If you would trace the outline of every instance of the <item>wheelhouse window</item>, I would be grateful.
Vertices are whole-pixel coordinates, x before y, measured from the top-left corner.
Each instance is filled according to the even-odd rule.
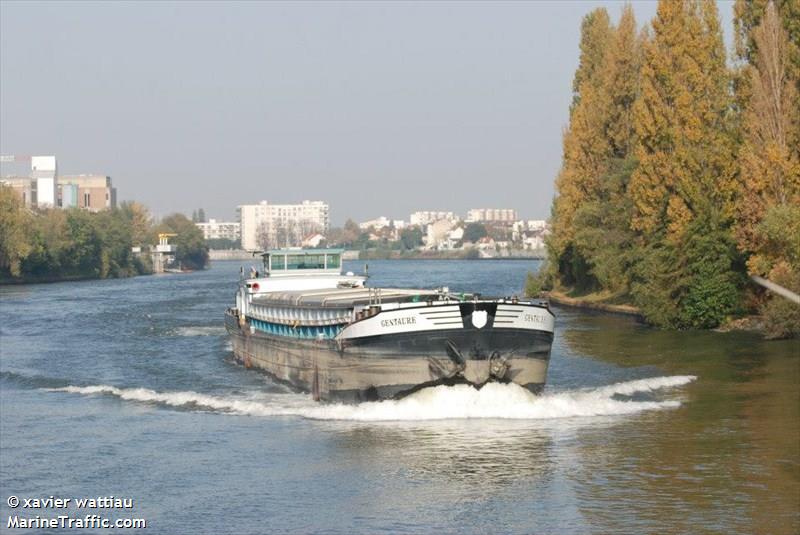
[[[286,255],[276,255],[274,254],[269,256],[269,271],[280,270],[286,270]]]
[[[306,254],[295,255],[289,254],[287,257],[287,269],[291,270],[316,269],[324,269],[324,255],[304,255]]]
[[[341,264],[341,259],[339,254],[327,254],[326,257],[326,265],[327,269],[336,269],[340,268]]]

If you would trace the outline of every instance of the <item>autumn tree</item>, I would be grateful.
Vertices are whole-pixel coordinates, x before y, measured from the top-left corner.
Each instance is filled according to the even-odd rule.
[[[786,254],[771,255],[760,246],[761,241],[758,236],[758,226],[770,209],[777,206],[800,205],[800,104],[796,82],[796,72],[790,62],[793,46],[781,24],[774,3],[769,3],[760,24],[752,31],[753,42],[758,51],[753,57],[750,73],[750,97],[744,113],[743,128],[743,142],[739,155],[740,170],[743,186],[738,208],[736,233],[740,250],[753,254],[747,263],[751,273],[765,276]]]
[[[743,141],[739,154],[742,191],[737,211],[736,234],[739,249],[749,255],[747,266],[749,273],[762,276],[800,293],[800,100],[798,88],[800,70],[796,61],[798,48],[789,31],[797,28],[797,21],[787,25],[786,16],[792,8],[789,2],[769,2],[763,5],[737,3],[737,27],[749,30],[737,38],[746,45],[741,53],[750,60],[743,70],[747,79],[741,84],[743,105],[742,135]],[[800,335],[800,310],[779,298],[764,299],[762,309],[770,335],[776,337]]]
[[[709,327],[719,322],[736,309],[740,279],[734,276],[738,260],[730,229],[738,187],[736,173],[736,148],[729,75],[716,5],[713,0],[661,0],[652,26],[653,36],[645,45],[642,72],[642,92],[634,108],[634,125],[637,137],[636,152],[638,164],[631,177],[628,192],[632,205],[631,228],[638,234],[640,262],[635,271],[634,294],[637,304],[646,310],[659,311],[656,324],[673,327]]]
[[[150,238],[149,234],[152,224],[152,219],[147,207],[136,201],[128,201],[120,203],[119,212],[120,217],[129,225],[130,229],[132,245],[139,247],[149,244]]]
[[[574,242],[575,232],[574,218],[578,207],[596,194],[598,177],[604,172],[609,149],[604,131],[606,109],[603,104],[603,64],[613,30],[606,10],[601,8],[593,11],[584,18],[581,31],[580,60],[573,84],[573,102],[570,115],[570,124],[563,137],[563,156],[562,167],[556,179],[557,196],[553,203],[552,218],[553,233],[548,242],[549,254],[562,282],[569,285],[583,280],[587,274],[586,262],[575,248]]]
[[[688,225],[709,205],[721,208],[723,215],[731,217],[734,211],[735,177],[735,148],[730,119],[731,99],[724,47],[715,1],[711,0],[661,0],[652,26],[654,35],[645,45],[642,73],[642,94],[635,107],[635,128],[638,139],[636,154],[640,164],[632,176],[629,191],[634,207],[632,227],[649,239],[663,232],[674,243],[679,243]]]
[[[633,239],[629,223],[632,204],[627,200],[626,190],[632,172],[636,167],[636,161],[632,154],[635,138],[633,126],[633,106],[639,94],[641,59],[641,40],[638,35],[633,10],[629,5],[624,7],[618,24],[614,30],[603,61],[602,75],[599,93],[603,96],[600,103],[604,108],[602,128],[606,150],[603,172],[598,178],[593,192],[577,209],[575,215],[575,248],[586,260],[590,274],[601,288],[616,294],[628,293],[628,272],[632,259],[630,255]]]

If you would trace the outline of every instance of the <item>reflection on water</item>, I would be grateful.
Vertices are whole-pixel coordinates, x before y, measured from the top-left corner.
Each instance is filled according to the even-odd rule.
[[[643,527],[669,517],[671,532],[693,532],[700,526],[712,531],[733,532],[797,533],[800,528],[800,341],[765,341],[753,333],[675,332],[655,331],[622,318],[575,314],[572,326],[561,333],[569,351],[620,366],[632,367],[653,366],[670,374],[693,373],[700,378],[686,389],[690,400],[666,419],[648,416],[648,426],[623,424],[614,437],[584,435],[579,447],[587,453],[604,452],[602,463],[583,464],[579,478],[583,495],[593,498],[582,501],[586,515],[593,518],[592,523],[613,530],[628,525],[624,512],[631,503],[648,504],[638,510]]]
[[[350,449],[371,462],[386,462],[390,459],[404,458],[402,469],[407,477],[420,481],[436,481],[449,485],[458,485],[473,489],[478,494],[515,481],[547,478],[553,466],[551,429],[522,421],[512,423],[466,420],[440,422],[424,425],[407,422],[373,425],[353,424],[349,430],[337,426],[335,440],[339,447]]]

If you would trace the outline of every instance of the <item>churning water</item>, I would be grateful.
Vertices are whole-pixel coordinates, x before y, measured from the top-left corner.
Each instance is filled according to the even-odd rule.
[[[800,346],[795,342],[763,342],[753,335],[654,331],[626,319],[557,310],[557,328],[547,389],[537,397],[514,385],[434,387],[400,400],[351,405],[319,404],[233,362],[221,315],[232,300],[240,264],[222,261],[203,273],[0,289],[0,488],[5,495],[83,497],[115,495],[134,499],[134,516],[148,519],[147,533],[436,533],[752,532],[791,533],[800,530],[800,392]],[[504,296],[519,293],[526,271],[538,267],[531,261],[371,261],[372,285],[440,287]],[[1,506],[3,531],[11,511],[3,494]],[[351,263],[346,269],[361,272],[361,264]]]
[[[629,381],[604,387],[535,396],[523,388],[513,384],[488,384],[479,390],[467,385],[439,386],[425,389],[403,399],[378,402],[367,402],[356,405],[315,403],[306,395],[252,393],[226,396],[215,396],[194,392],[159,392],[142,388],[120,388],[104,385],[82,387],[70,386],[50,390],[90,395],[103,394],[115,396],[123,400],[252,416],[293,416],[321,420],[384,421],[411,421],[474,418],[513,419],[540,419],[622,415],[644,411],[678,407],[681,403],[673,400],[657,401],[636,401],[619,397],[684,385],[695,379],[691,376],[675,376]]]

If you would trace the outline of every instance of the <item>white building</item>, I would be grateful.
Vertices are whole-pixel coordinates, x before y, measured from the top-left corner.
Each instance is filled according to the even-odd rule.
[[[525,237],[523,241],[523,245],[524,249],[529,250],[540,250],[544,248],[545,244],[544,237],[538,234]]]
[[[273,248],[292,246],[299,246],[303,238],[315,232],[327,233],[329,229],[329,206],[326,202],[305,200],[298,204],[271,204],[267,201],[262,201],[258,204],[252,205],[241,205],[237,207],[237,213],[239,218],[242,248],[246,250],[261,250]]]
[[[391,225],[391,220],[384,216],[371,220],[366,221],[358,224],[361,230],[367,230],[371,228],[371,227],[377,230]]]
[[[319,233],[312,233],[311,235],[307,236],[302,240],[301,245],[302,247],[311,248],[315,248],[319,247],[321,243],[325,240],[325,236]]]
[[[441,219],[428,225],[426,229],[425,244],[427,249],[435,249],[448,248],[444,245],[446,242],[449,234],[455,223],[454,221],[446,219]]]
[[[51,208],[56,206],[56,182],[57,168],[55,156],[33,156],[31,159],[31,177],[35,183],[36,191],[37,207],[42,208]]]
[[[203,233],[205,240],[218,239],[226,239],[234,241],[238,241],[241,239],[240,224],[237,222],[232,222],[218,221],[212,218],[209,221],[195,224]]]
[[[410,225],[424,226],[441,220],[456,221],[459,219],[455,216],[453,212],[447,211],[418,211],[410,214]]]
[[[0,159],[0,163],[15,163],[30,162],[31,171],[28,177],[15,176],[2,178],[0,182],[13,188],[26,207],[47,208],[80,208],[95,212],[116,208],[116,189],[112,185],[111,176],[95,174],[65,175],[58,176],[56,156],[10,156],[2,155]]]
[[[489,208],[479,208],[475,209],[469,209],[466,220],[468,222],[505,222],[510,223],[517,220],[517,212],[513,209]]]
[[[437,247],[440,250],[449,250],[456,249],[457,245],[462,242],[464,233],[464,228],[459,226],[447,232],[445,239],[438,244]]]

